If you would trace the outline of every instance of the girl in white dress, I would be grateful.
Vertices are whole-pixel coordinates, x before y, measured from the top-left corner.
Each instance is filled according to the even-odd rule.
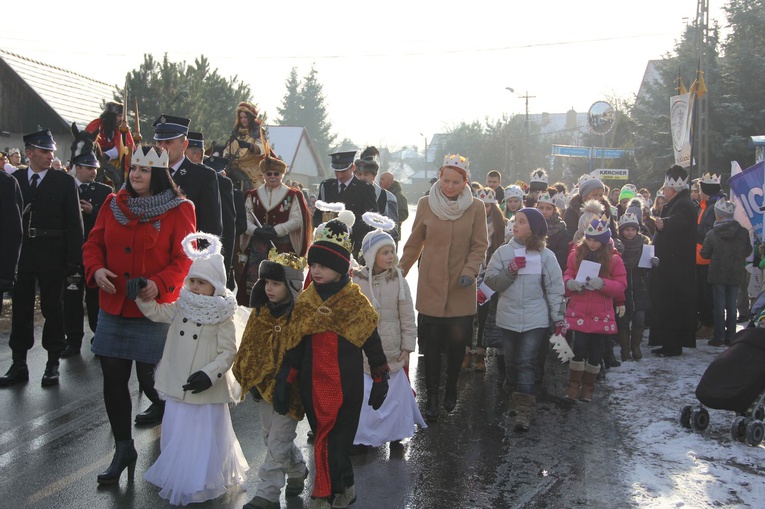
[[[413,303],[409,287],[397,265],[396,247],[393,238],[382,230],[396,227],[395,223],[388,218],[374,212],[368,212],[363,215],[364,222],[377,229],[366,234],[362,243],[362,255],[367,265],[354,273],[354,279],[380,316],[378,329],[390,371],[389,392],[382,406],[377,411],[368,405],[363,405],[354,444],[378,447],[387,442],[397,445],[403,440],[414,435],[416,423],[423,428],[427,427],[418,408],[407,373],[410,353],[414,350],[416,341],[416,325]],[[369,397],[372,385],[369,366],[365,356],[365,402]]]
[[[170,304],[159,304],[155,301],[137,301],[139,308],[152,321],[170,323],[163,355],[156,372],[156,388],[167,401],[162,425],[161,454],[144,476],[146,480],[162,488],[159,495],[174,505],[184,505],[209,500],[224,494],[229,486],[243,483],[248,466],[232,426],[228,403],[240,401],[241,389],[231,371],[237,348],[234,319],[237,303],[234,294],[225,288],[226,276],[219,238],[203,233],[192,233],[183,240],[184,251],[193,261],[178,300]],[[204,251],[195,250],[191,242],[205,239],[210,246]]]

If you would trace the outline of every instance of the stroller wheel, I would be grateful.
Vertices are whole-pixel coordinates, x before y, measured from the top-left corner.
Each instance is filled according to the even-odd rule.
[[[761,421],[765,421],[765,407],[759,406],[758,406],[752,411],[751,415],[753,419]]]
[[[691,417],[690,421],[691,429],[696,432],[703,432],[709,426],[710,420],[708,411],[704,407],[700,407],[691,411]]]
[[[690,405],[685,405],[681,410],[678,415],[678,420],[680,424],[683,428],[690,429],[691,427],[690,421],[691,419],[691,415],[693,407]]]
[[[733,421],[731,428],[731,435],[734,441],[743,441],[746,436],[746,430],[747,418],[742,416],[737,416]]]
[[[746,441],[749,445],[756,446],[761,444],[765,435],[765,426],[762,421],[757,420],[753,420],[749,422],[746,428]]]

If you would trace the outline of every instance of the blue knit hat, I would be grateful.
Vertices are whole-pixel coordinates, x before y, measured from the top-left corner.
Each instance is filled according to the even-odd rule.
[[[527,219],[531,230],[531,234],[541,238],[545,238],[547,234],[547,223],[542,213],[537,208],[525,207],[516,212],[516,214],[523,213]]]

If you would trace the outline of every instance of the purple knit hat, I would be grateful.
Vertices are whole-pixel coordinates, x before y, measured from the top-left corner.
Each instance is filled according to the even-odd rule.
[[[532,234],[543,239],[547,236],[547,223],[542,213],[537,208],[525,207],[515,213],[523,213],[527,218]]]

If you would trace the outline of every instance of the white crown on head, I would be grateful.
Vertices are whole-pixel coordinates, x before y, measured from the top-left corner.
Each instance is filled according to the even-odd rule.
[[[586,227],[585,234],[589,236],[597,236],[603,234],[609,228],[608,225],[609,220],[605,213],[604,215],[591,221]]]
[[[639,221],[636,214],[627,212],[620,218],[619,223],[620,226],[625,226],[631,224],[639,225]]]
[[[720,211],[726,214],[733,215],[735,211],[735,204],[731,201],[720,199],[715,203],[715,209]]]
[[[495,191],[487,187],[479,189],[475,192],[475,197],[482,201],[486,204],[496,204],[496,195]]]
[[[702,183],[707,184],[713,184],[720,185],[721,183],[721,179],[720,175],[716,174],[711,174],[707,172],[702,177]]]
[[[546,203],[550,204],[554,206],[556,205],[553,198],[548,192],[545,192],[540,194],[537,198],[537,203]]]
[[[517,198],[523,200],[524,196],[524,192],[522,188],[516,185],[511,185],[504,189],[506,190],[504,196],[506,200],[512,198]]]
[[[548,176],[545,170],[540,168],[532,172],[530,182],[531,183],[537,182],[540,183],[548,184]]]
[[[458,154],[451,154],[445,156],[444,161],[442,167],[452,167],[460,169],[469,174],[469,160],[465,157]]]
[[[169,160],[167,152],[160,149],[159,154],[153,146],[145,155],[142,147],[137,147],[133,153],[131,160],[131,164],[135,166],[167,168]]]
[[[593,180],[597,180],[595,179],[597,178],[592,175],[588,174],[584,174],[578,178],[578,183],[580,187],[582,183]]]
[[[672,188],[678,191],[684,189],[688,186],[687,179],[688,178],[684,179],[679,176],[676,178],[672,178],[665,176],[664,186]]]

